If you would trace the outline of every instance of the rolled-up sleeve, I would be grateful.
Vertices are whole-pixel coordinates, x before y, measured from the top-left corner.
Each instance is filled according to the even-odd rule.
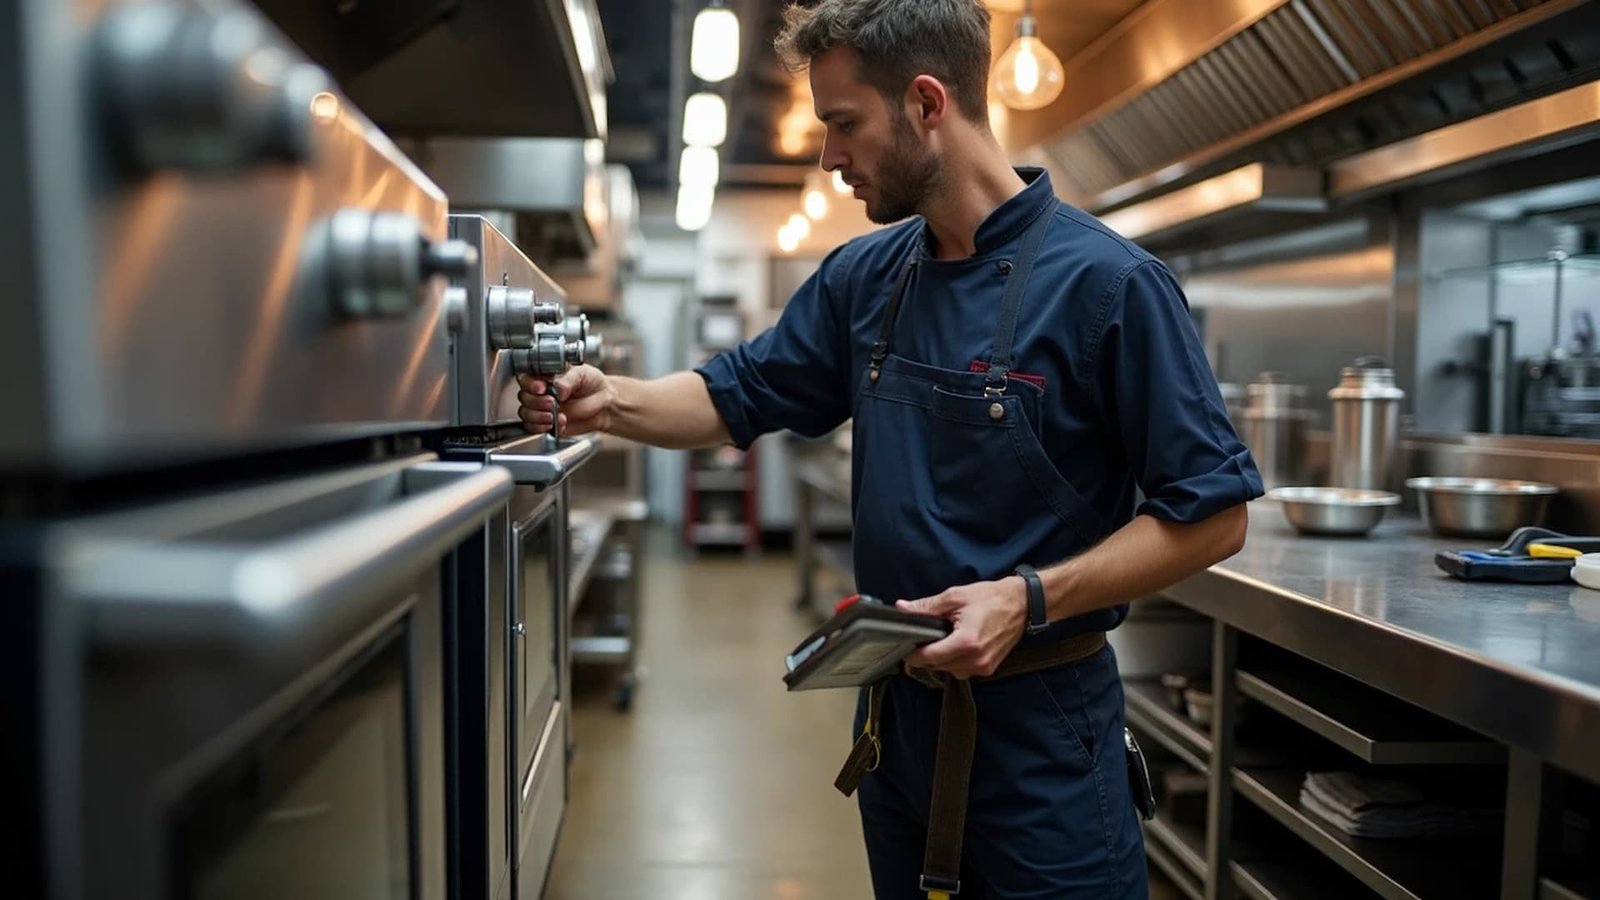
[[[1144,260],[1120,274],[1103,299],[1101,325],[1094,349],[1103,409],[1119,437],[1145,499],[1136,512],[1173,522],[1193,523],[1262,495],[1262,480],[1253,460],[1232,426],[1179,284],[1159,262]]]
[[[844,284],[844,272],[850,244],[831,253],[788,302],[778,322],[758,336],[709,360],[698,369],[735,445],[745,450],[760,435],[787,428],[807,437],[821,437],[850,418],[848,371],[850,366],[848,296],[838,285]]]

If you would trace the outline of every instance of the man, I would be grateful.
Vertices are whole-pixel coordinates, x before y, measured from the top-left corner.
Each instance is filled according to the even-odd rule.
[[[1128,601],[1151,594],[1238,551],[1246,530],[1245,502],[1261,494],[1260,477],[1232,428],[1176,281],[1159,262],[1079,210],[1058,203],[1044,171],[1012,169],[987,126],[988,15],[981,0],[825,0],[789,10],[777,46],[790,67],[808,69],[818,116],[828,127],[820,165],[843,174],[875,223],[903,222],[838,247],[791,300],[776,327],[698,369],[647,382],[608,376],[582,366],[556,380],[567,434],[603,430],[667,448],[749,443],[779,428],[819,437],[852,418],[855,555],[859,590],[953,621],[952,635],[911,654],[907,672],[864,694],[856,725],[861,755],[840,780],[858,791],[874,890],[880,900],[952,894],[983,898],[1133,898],[1147,895],[1141,836],[1124,763],[1122,691],[1105,632],[1124,620]],[[522,419],[535,432],[550,427],[552,406],[541,381],[524,381]]]

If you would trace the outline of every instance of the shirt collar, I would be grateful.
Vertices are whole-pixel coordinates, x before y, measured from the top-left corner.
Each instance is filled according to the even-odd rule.
[[[1000,250],[1013,241],[1043,212],[1054,193],[1048,171],[1038,167],[1015,167],[1015,171],[1025,184],[1023,189],[1002,203],[987,216],[979,226],[974,237],[974,257]],[[932,231],[924,224],[924,254],[932,253]]]

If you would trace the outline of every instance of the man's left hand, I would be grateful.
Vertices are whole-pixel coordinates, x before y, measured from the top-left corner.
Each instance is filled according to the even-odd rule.
[[[905,661],[908,666],[942,670],[962,679],[992,675],[1023,635],[1027,618],[1026,584],[1020,577],[1012,576],[995,581],[979,582],[951,588],[937,595],[916,600],[901,600],[895,605],[901,610],[939,616],[951,620],[955,627],[946,638],[922,647],[907,656]]]

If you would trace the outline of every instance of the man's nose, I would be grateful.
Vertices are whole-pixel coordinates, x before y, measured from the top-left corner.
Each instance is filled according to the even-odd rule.
[[[825,136],[819,163],[820,167],[825,171],[844,170],[848,161],[848,156],[839,148],[837,140],[831,136]]]

